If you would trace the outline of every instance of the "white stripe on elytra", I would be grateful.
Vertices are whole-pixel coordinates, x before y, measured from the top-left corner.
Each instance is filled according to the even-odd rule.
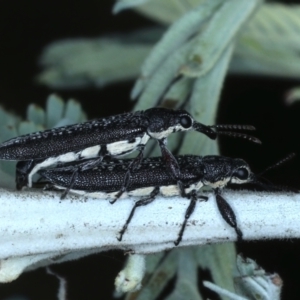
[[[87,159],[97,157],[99,154],[101,148],[100,144],[95,146],[89,147],[77,152],[70,152],[59,155],[55,157],[50,157],[46,159],[42,162],[34,166],[34,167],[28,175],[28,186],[31,187],[32,185],[32,176],[36,173],[41,169],[54,165],[58,163],[65,163],[75,161],[79,159]],[[146,133],[141,137],[137,137],[133,143],[129,143],[128,141],[120,141],[113,143],[107,145],[107,150],[110,155],[115,156],[121,156],[128,153],[132,152],[136,149],[138,145],[145,145],[150,138]]]
[[[74,194],[87,196],[88,197],[106,199],[114,199],[115,197],[118,193],[118,191],[112,192],[106,193],[108,192],[94,191],[92,192],[84,190],[77,190],[71,189],[70,192]],[[155,187],[151,187],[139,188],[131,191],[125,192],[122,194],[120,198],[125,198],[131,196],[140,197],[149,196],[152,191],[153,191]],[[159,188],[160,195],[168,197],[180,195],[180,193],[179,189],[177,185],[170,185],[166,186],[162,186],[160,187]],[[189,186],[189,187],[185,189],[186,194],[187,193],[193,190],[198,190],[203,186],[203,182],[199,182]],[[61,186],[55,185],[55,188],[63,190],[67,189],[66,188]]]

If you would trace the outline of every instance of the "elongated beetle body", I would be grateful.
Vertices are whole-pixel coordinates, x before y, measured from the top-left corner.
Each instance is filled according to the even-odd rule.
[[[221,195],[222,190],[228,183],[241,184],[253,181],[255,178],[248,165],[244,160],[218,156],[197,156],[188,155],[176,157],[181,171],[179,179],[175,179],[167,170],[163,161],[160,157],[144,159],[132,175],[130,182],[123,196],[146,196],[136,202],[123,228],[120,232],[119,240],[121,240],[132,218],[137,207],[146,205],[152,202],[158,194],[165,196],[170,196],[181,195],[190,199],[190,203],[185,214],[185,219],[181,228],[177,239],[175,245],[180,243],[187,222],[195,207],[197,199],[206,197],[197,195],[197,191],[204,186],[211,187],[215,193],[218,207],[223,218],[229,225],[235,229],[238,239],[241,240],[243,235],[237,224],[235,215],[229,204]],[[124,177],[129,166],[133,161],[129,159],[127,160],[118,160],[106,162],[91,170],[78,173],[72,187],[71,192],[76,194],[102,198],[114,199],[115,195],[122,186]],[[50,181],[56,188],[64,190],[69,186],[74,170],[74,165],[55,168],[39,171],[40,175]]]
[[[14,138],[0,144],[0,160],[17,160],[16,181],[17,189],[27,186],[32,187],[32,176],[40,170],[54,165],[83,160],[74,171],[73,178],[70,182],[70,190],[78,172],[91,169],[98,165],[105,156],[119,157],[134,151],[139,151],[139,155],[131,162],[123,179],[123,185],[117,195],[116,199],[125,191],[130,179],[131,174],[139,165],[143,158],[143,149],[150,138],[156,139],[159,143],[166,166],[174,178],[179,178],[180,170],[174,157],[166,146],[167,137],[172,133],[182,131],[194,130],[203,133],[213,140],[220,134],[224,134],[232,136],[245,138],[254,142],[260,142],[257,138],[240,133],[221,131],[217,130],[238,129],[253,130],[253,126],[243,125],[225,125],[207,126],[195,121],[189,113],[183,110],[173,110],[162,108],[153,108],[133,113],[127,113],[87,122],[33,133]],[[68,188],[64,195],[68,193]],[[89,158],[97,158],[92,160]]]

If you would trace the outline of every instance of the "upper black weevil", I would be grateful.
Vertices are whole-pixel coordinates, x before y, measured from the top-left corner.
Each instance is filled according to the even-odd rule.
[[[0,159],[7,160],[17,160],[16,182],[19,189],[26,185],[32,186],[32,176],[40,169],[59,163],[71,162],[77,160],[99,157],[98,159],[86,163],[82,163],[78,171],[92,168],[101,162],[104,156],[121,156],[129,153],[133,151],[139,151],[138,155],[129,168],[126,176],[124,180],[126,184],[130,179],[130,172],[134,170],[139,165],[143,158],[143,149],[150,138],[156,139],[159,143],[166,165],[175,178],[178,178],[180,171],[177,162],[170,151],[166,148],[166,140],[169,135],[174,132],[193,130],[203,133],[212,139],[216,138],[218,133],[234,136],[246,138],[255,142],[259,142],[256,138],[239,133],[231,132],[218,132],[217,129],[238,129],[253,130],[253,126],[231,125],[207,126],[195,121],[191,115],[184,110],[172,110],[164,108],[151,108],[144,111],[140,111],[133,113],[126,113],[105,118],[98,119],[78,124],[41,131],[14,138],[0,144]],[[74,176],[78,173],[75,171]]]

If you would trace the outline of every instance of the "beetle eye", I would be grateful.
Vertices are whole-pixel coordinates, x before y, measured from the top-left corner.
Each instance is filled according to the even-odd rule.
[[[180,118],[180,123],[182,126],[182,127],[186,128],[190,128],[192,125],[192,119],[188,116],[184,116]]]
[[[241,168],[237,169],[233,174],[233,177],[235,177],[241,180],[246,180],[249,176],[249,171],[245,168]]]

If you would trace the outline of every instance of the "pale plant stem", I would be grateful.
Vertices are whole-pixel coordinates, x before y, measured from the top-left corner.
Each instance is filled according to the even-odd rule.
[[[189,200],[178,197],[164,198],[160,196],[147,206],[138,208],[120,243],[116,237],[124,224],[136,199],[132,198],[120,199],[112,206],[106,199],[86,199],[68,195],[68,199],[61,201],[59,193],[32,190],[20,192],[0,190],[0,203],[1,207],[0,216],[1,239],[0,256],[1,261],[0,278],[2,282],[10,281],[18,277],[24,270],[81,257],[92,253],[115,249],[129,250],[136,254],[145,254],[158,252],[175,247],[173,243],[177,238]],[[275,193],[240,191],[223,193],[223,195],[236,213],[238,225],[243,232],[245,240],[300,238],[300,232],[300,195],[289,193]],[[199,202],[190,218],[179,247],[233,241],[237,240],[235,232],[222,218],[218,210],[213,194],[208,194],[210,199],[206,202]]]

